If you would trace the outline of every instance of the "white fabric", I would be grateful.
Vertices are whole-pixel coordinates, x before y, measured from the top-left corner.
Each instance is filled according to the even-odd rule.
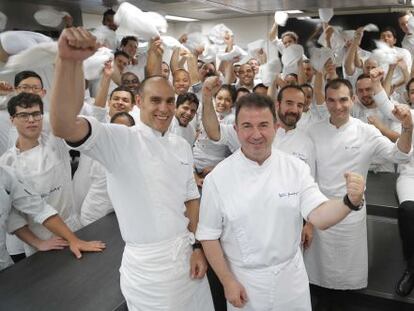
[[[297,122],[296,127],[296,128],[306,132],[311,125],[320,121],[328,117],[329,113],[326,107],[326,104],[318,105],[314,103],[312,103],[309,110],[307,112],[303,112],[301,117],[299,121]]]
[[[83,201],[80,211],[80,222],[83,227],[103,217],[113,211],[113,207],[107,191],[106,173],[104,167],[100,163],[96,161],[92,161],[89,173],[91,177],[91,184],[87,193]]]
[[[97,42],[108,48],[115,51],[118,46],[118,42],[115,31],[111,29],[104,25],[100,25],[93,30],[92,33],[97,39]]]
[[[413,189],[414,185],[414,174],[407,175],[405,174],[400,174],[400,175],[397,180],[396,186],[398,198],[399,202],[401,203],[405,201],[414,201],[414,193]],[[414,168],[414,162],[412,159],[410,162],[411,168]]]
[[[207,167],[213,167],[224,159],[231,154],[229,148],[223,144],[218,144],[210,140],[207,135],[201,123],[200,125],[199,133],[193,149],[194,163],[196,170],[200,171]],[[220,124],[225,124],[233,128],[234,119],[234,115],[230,114],[223,119],[219,120]]]
[[[49,37],[42,34],[28,31],[7,31],[0,34],[0,42],[5,52],[10,55],[13,55],[23,51],[24,50],[34,46],[40,43],[47,42],[52,42],[53,40]]]
[[[12,206],[17,211],[30,215],[39,225],[51,216],[56,214],[56,211],[42,200],[39,195],[34,194],[33,190],[22,182],[22,180],[17,178],[13,169],[0,165],[0,188],[2,188],[0,192],[0,270],[4,269],[13,263],[6,250],[5,242],[6,234],[6,223]]]
[[[110,49],[105,47],[101,47],[91,56],[84,61],[83,64],[84,76],[86,80],[92,80],[100,78],[100,74],[101,75],[105,65],[105,62],[111,59],[113,59],[114,55]]]
[[[33,16],[36,21],[41,25],[54,28],[58,27],[62,22],[63,17],[67,15],[71,16],[67,13],[67,12],[54,10],[54,9],[49,8],[47,9],[42,9],[35,12]]]
[[[319,190],[310,173],[309,167],[297,159],[274,148],[270,157],[261,165],[246,158],[240,148],[231,156],[222,162],[208,175],[204,181],[199,223],[196,236],[198,240],[215,240],[219,239],[225,255],[236,278],[245,286],[249,300],[244,309],[251,311],[256,310],[311,310],[308,283],[299,247],[303,218],[307,219],[309,213],[327,199]],[[228,304],[229,310],[236,310]]]
[[[283,65],[283,72],[282,70],[283,75],[286,75],[292,73],[298,73],[298,66],[297,64],[300,59],[303,58],[304,50],[302,46],[298,44],[291,44],[290,46],[284,49],[282,56],[281,61]]]
[[[243,307],[243,311],[251,311],[264,310],[277,311],[281,310],[298,311],[311,311],[309,288],[309,283],[301,252],[298,250],[296,254],[291,260],[275,266],[258,269],[244,269],[239,267],[233,266],[232,271],[237,277],[238,281],[245,287],[248,297],[248,303]],[[240,309],[233,306],[227,302],[227,311],[239,311]]]
[[[230,61],[234,59],[235,58],[240,57],[240,58],[244,57],[248,55],[248,53],[236,45],[234,45],[232,50],[229,52],[218,53],[217,56],[218,59],[222,61]]]
[[[149,40],[155,37],[160,36],[160,33],[165,33],[167,30],[167,23],[164,17],[159,14],[155,12],[144,12],[137,7],[127,2],[122,2],[114,16],[114,21],[119,27],[117,30],[118,33],[126,33],[137,36],[145,40]]]
[[[0,32],[4,30],[7,24],[7,17],[4,13],[0,11]]]
[[[312,210],[328,199],[320,192],[310,173],[309,167],[301,161],[283,152],[273,148],[271,156],[261,165],[246,158],[240,149],[231,156],[219,164],[206,178],[203,185],[203,194],[201,202],[200,217],[196,236],[198,240],[214,240],[219,239],[227,259],[231,265],[247,268],[268,267],[282,263],[294,257],[299,247],[303,218],[306,219]]]
[[[68,150],[65,146],[62,140],[51,135],[40,138],[40,144],[32,149],[21,152],[15,147],[7,151],[0,159],[0,163],[14,168],[17,176],[25,178],[28,184],[32,188],[44,198],[48,204],[55,208],[64,222],[74,231],[80,228],[78,217],[75,210],[72,190],[71,177],[71,170]],[[27,224],[32,232],[40,238],[45,239],[51,238],[53,234],[40,224],[36,224],[32,218],[27,218],[15,213],[11,213],[9,221],[9,230],[13,231],[18,229]],[[36,250],[25,243],[25,251],[27,255],[33,254]]]
[[[121,290],[126,300],[129,311],[149,310],[154,311],[176,310],[183,311],[213,311],[214,308],[207,279],[207,276],[200,280],[190,279],[190,258],[192,251],[190,244],[194,242],[194,234],[182,233],[178,237],[161,242],[148,244],[139,244],[128,243],[126,244],[120,269],[120,280]]]
[[[189,124],[185,127],[180,125],[176,117],[174,117],[171,123],[170,128],[171,133],[173,133],[183,138],[189,143],[191,147],[193,146],[196,139],[196,132],[192,124]]]
[[[107,178],[108,192],[117,216],[122,236],[126,243],[153,243],[170,239],[187,229],[188,219],[184,216],[185,210],[185,202],[199,197],[193,174],[193,164],[191,150],[187,142],[182,138],[168,132],[163,135],[140,122],[134,127],[112,124],[103,124],[92,118],[87,118],[91,125],[92,131],[91,135],[85,143],[76,149],[101,163],[107,171]],[[128,145],[128,152],[124,149]]]
[[[329,22],[334,15],[334,11],[333,8],[319,8],[318,10],[319,16],[322,21],[326,23],[330,23]]]
[[[211,28],[208,34],[209,39],[215,44],[218,45],[223,45],[224,43],[224,38],[226,35],[227,34],[231,36],[233,35],[233,32],[228,27],[223,24],[218,24]]]
[[[274,15],[274,19],[276,24],[283,27],[285,26],[287,21],[289,17],[288,18],[288,13],[281,11],[276,11]]]
[[[370,163],[375,158],[398,162],[406,162],[412,154],[405,154],[398,150],[397,144],[394,144],[380,133],[378,129],[357,119],[351,117],[349,121],[339,128],[334,127],[327,119],[317,123],[309,128],[308,133],[313,141],[316,149],[316,180],[322,192],[329,198],[342,198],[346,193],[346,185],[344,173],[348,171],[359,173],[366,179]],[[337,289],[359,289],[367,286],[367,267],[366,230],[366,208],[358,212],[352,212],[341,222],[322,232],[317,229],[314,230],[314,240],[310,247],[305,253],[305,262],[311,283],[325,287]],[[323,263],[318,262],[319,258],[324,258]]]

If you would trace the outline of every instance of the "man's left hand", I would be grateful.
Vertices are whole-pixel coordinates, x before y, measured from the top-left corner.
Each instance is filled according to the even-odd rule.
[[[408,105],[398,104],[399,105],[395,105],[395,107],[392,112],[395,117],[400,121],[402,126],[405,128],[413,128],[413,123],[410,109]]]
[[[190,265],[191,269],[190,274],[191,272],[191,278],[196,279],[202,279],[204,276],[207,270],[207,262],[203,252],[201,249],[195,249],[192,254],[190,260]]]
[[[104,243],[100,241],[86,241],[78,239],[77,240],[71,241],[69,245],[71,251],[75,256],[78,260],[82,257],[81,252],[102,252],[105,248],[106,247],[105,243]]]

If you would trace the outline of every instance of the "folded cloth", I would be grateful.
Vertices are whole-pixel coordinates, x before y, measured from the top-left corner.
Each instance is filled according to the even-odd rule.
[[[24,70],[28,68],[42,68],[54,64],[57,54],[58,49],[57,46],[57,42],[43,42],[22,51],[17,54],[13,55],[8,58],[7,62],[2,70],[3,73],[8,72],[16,72]]]
[[[247,46],[248,54],[253,57],[255,57],[258,51],[259,51],[265,47],[265,42],[263,39],[259,39],[259,40],[254,41],[248,44]]]
[[[99,26],[93,30],[92,29],[92,33],[96,38],[98,43],[99,43],[108,48],[112,50],[116,50],[117,46],[118,46],[117,39],[115,31],[111,30],[111,29],[104,25],[100,25],[102,26]]]
[[[319,8],[318,13],[319,11],[319,16],[322,21],[326,23],[330,23],[329,22],[334,15],[334,11],[333,8]]]
[[[108,60],[113,59],[113,54],[111,50],[105,47],[100,47],[94,54],[88,58],[83,62],[84,74],[85,79],[88,80],[94,80],[99,78],[104,68],[104,65]]]
[[[233,33],[228,27],[223,24],[217,24],[211,29],[208,35],[209,38],[214,44],[219,45],[223,45],[225,36],[228,35],[232,36],[234,34]]]
[[[235,44],[230,52],[222,52],[217,54],[217,58],[223,61],[230,61],[236,58],[240,58],[244,57],[248,55],[248,53]]]
[[[123,2],[119,7],[114,17],[114,21],[119,27],[117,32],[122,33],[128,33],[132,35],[135,35],[145,40],[149,40],[152,38],[160,36],[160,33],[165,33],[167,29],[167,23],[164,17],[159,14],[155,12],[144,12],[137,7],[127,2]]]
[[[285,27],[283,26],[285,26],[288,19],[288,14],[286,12],[280,11],[276,11],[274,17],[275,23],[279,26]]]

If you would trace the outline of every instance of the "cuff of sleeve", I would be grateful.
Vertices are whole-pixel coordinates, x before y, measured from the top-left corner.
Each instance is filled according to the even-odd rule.
[[[319,197],[314,199],[313,204],[307,204],[307,205],[302,211],[302,217],[306,220],[308,220],[308,217],[311,212],[325,202],[329,201],[328,200],[324,195],[322,195]]]
[[[202,224],[199,223],[197,227],[196,235],[196,239],[199,241],[208,240],[216,240],[220,238],[221,236],[222,230],[218,229],[215,229],[207,227]]]
[[[34,221],[37,223],[41,224],[46,220],[52,216],[58,214],[56,210],[50,205],[45,203],[42,213],[40,213],[34,217]]]
[[[87,150],[88,150],[93,146],[93,142],[95,139],[97,135],[99,135],[101,128],[99,127],[100,123],[96,118],[87,116],[80,116],[83,118],[87,120],[89,124],[90,128],[90,131],[83,141],[79,142],[72,143],[65,141],[65,144],[71,149],[77,150],[81,152]]]
[[[28,223],[26,219],[21,212],[18,211],[13,208],[11,209],[6,225],[6,229],[9,234],[12,234],[17,230],[27,225]]]

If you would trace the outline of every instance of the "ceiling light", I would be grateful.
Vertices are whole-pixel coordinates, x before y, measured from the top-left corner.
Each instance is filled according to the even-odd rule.
[[[178,21],[189,22],[198,21],[200,20],[196,19],[184,17],[170,15],[166,15],[165,17],[167,20]]]
[[[298,10],[285,10],[287,11],[282,11],[289,14],[300,14],[305,12]]]

